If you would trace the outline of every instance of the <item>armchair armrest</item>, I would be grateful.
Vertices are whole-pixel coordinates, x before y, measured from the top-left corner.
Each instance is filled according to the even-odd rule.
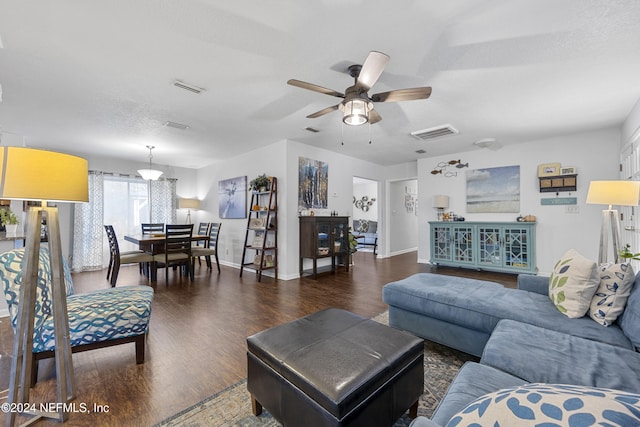
[[[524,274],[519,274],[517,280],[517,287],[518,289],[536,293],[544,295],[548,295],[549,281],[549,277]]]

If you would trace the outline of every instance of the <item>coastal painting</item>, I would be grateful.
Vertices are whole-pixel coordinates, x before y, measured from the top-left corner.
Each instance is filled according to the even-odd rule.
[[[224,180],[220,180],[218,183],[219,217],[223,219],[231,219],[246,218],[247,213],[246,206],[247,182],[247,176],[240,176],[238,177]]]
[[[298,209],[312,209],[317,208],[322,209],[326,209],[328,205],[328,164],[324,162],[302,157],[299,157],[299,184]]]
[[[505,167],[499,167],[471,170],[467,171],[466,177],[467,183],[467,212],[472,213],[518,213],[520,210],[520,166],[507,166]]]

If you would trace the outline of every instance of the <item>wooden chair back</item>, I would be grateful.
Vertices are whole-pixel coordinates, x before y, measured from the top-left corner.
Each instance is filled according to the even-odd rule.
[[[164,223],[143,223],[142,225],[141,223],[142,234],[149,234],[164,233],[165,231],[165,227]]]

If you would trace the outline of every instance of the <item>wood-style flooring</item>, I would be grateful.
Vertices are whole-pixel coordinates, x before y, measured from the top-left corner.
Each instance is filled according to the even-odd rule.
[[[73,355],[77,404],[85,403],[91,411],[95,403],[109,409],[107,413],[71,413],[67,426],[150,426],[190,406],[246,377],[246,337],[262,330],[328,307],[342,308],[370,318],[388,309],[380,297],[383,284],[420,272],[430,272],[492,280],[513,288],[516,279],[514,275],[448,268],[437,268],[417,263],[415,252],[377,260],[371,252],[357,252],[354,256],[354,265],[348,273],[342,271],[322,276],[316,281],[308,278],[277,282],[266,276],[259,284],[254,274],[246,271],[240,279],[238,269],[222,266],[222,273],[196,265],[194,283],[172,271],[167,285],[163,277],[154,285],[155,293],[144,364],[136,365],[133,343]],[[0,402],[5,402],[9,380],[13,343],[13,333],[8,318],[0,318],[0,391]],[[41,361],[38,383],[31,393],[31,402],[55,402],[55,376],[53,360]],[[74,274],[75,291],[79,293],[107,287],[106,270]],[[117,285],[147,284],[146,278],[139,275],[137,266],[122,267]],[[38,425],[61,425],[49,420]],[[4,415],[0,413],[0,422],[4,423]]]

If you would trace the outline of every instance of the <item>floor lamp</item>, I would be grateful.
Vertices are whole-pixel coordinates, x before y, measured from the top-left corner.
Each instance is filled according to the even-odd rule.
[[[28,215],[24,258],[22,266],[23,274],[19,303],[8,399],[9,405],[28,403],[32,370],[34,322],[35,316],[42,220],[46,218],[48,229],[48,245],[50,253],[51,295],[53,310],[55,341],[55,359],[57,390],[56,412],[24,411],[24,415],[35,417],[24,424],[30,424],[41,418],[51,418],[66,422],[68,415],[64,405],[74,398],[74,380],[64,280],[58,211],[56,207],[47,206],[47,201],[88,202],[88,168],[86,160],[75,156],[48,151],[19,147],[0,147],[0,198],[41,201],[41,207],[30,207]],[[15,425],[16,412],[8,412],[5,424],[7,427]]]
[[[601,204],[608,205],[608,209],[602,210],[602,219],[598,263],[607,263],[609,246],[608,238],[611,234],[615,264],[619,262],[620,238],[620,231],[618,211],[612,208],[613,205],[628,206],[638,206],[640,199],[640,181],[619,181],[591,181],[588,192],[586,202],[590,204]]]
[[[179,202],[179,209],[188,209],[187,217],[186,218],[187,224],[191,224],[191,215],[190,210],[193,209],[195,210],[200,209],[200,200],[196,199],[180,199]]]

